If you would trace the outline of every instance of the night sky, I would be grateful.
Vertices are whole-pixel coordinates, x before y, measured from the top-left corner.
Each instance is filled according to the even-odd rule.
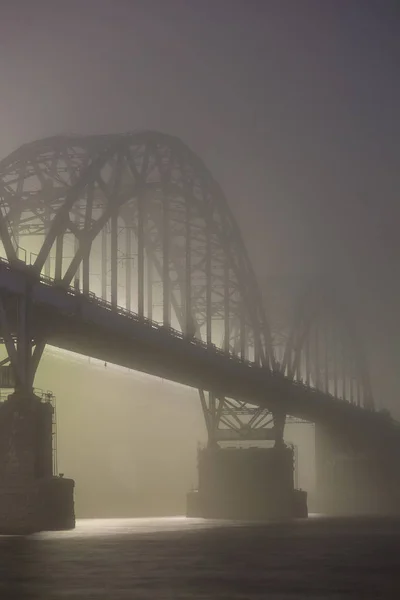
[[[0,37],[0,154],[4,156],[26,141],[59,133],[100,133],[152,129],[177,135],[201,156],[223,188],[237,218],[263,291],[268,292],[268,281],[275,276],[293,277],[323,272],[336,281],[340,291],[354,303],[363,326],[377,399],[400,417],[398,373],[400,324],[398,315],[400,242],[398,236],[400,218],[399,197],[400,81],[400,7],[397,0],[93,0],[43,1],[1,0]]]

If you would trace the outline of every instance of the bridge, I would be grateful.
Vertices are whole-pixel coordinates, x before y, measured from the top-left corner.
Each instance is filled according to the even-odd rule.
[[[298,299],[290,322],[283,322],[277,332],[272,325],[238,227],[222,191],[201,160],[177,138],[153,131],[119,135],[59,136],[26,144],[0,162],[0,334],[4,348],[0,386],[15,389],[8,402],[27,407],[33,397],[35,374],[46,344],[65,349],[198,388],[211,445],[231,440],[269,440],[282,445],[285,419],[289,416],[317,423],[320,455],[325,457],[319,469],[323,480],[333,454],[378,456],[386,466],[400,446],[400,428],[388,415],[375,410],[366,361],[352,315],[334,286],[317,278]],[[21,490],[27,477],[39,477],[22,465],[28,447],[15,448],[18,427],[4,407],[3,439],[0,479],[7,490],[18,473]],[[24,431],[33,457],[37,443]],[[12,463],[9,447],[20,457]],[[334,489],[324,482],[330,496]]]

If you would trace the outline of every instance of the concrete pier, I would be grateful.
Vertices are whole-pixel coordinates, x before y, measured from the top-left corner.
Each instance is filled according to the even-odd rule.
[[[6,401],[0,403],[0,534],[24,535],[47,529],[62,529],[74,527],[75,521],[73,510],[73,481],[53,476],[52,412],[53,408],[51,404],[43,401],[33,393],[27,396],[16,393],[10,395]]]
[[[187,515],[193,517],[248,520],[288,519],[296,517],[307,517],[307,493],[294,489],[294,474],[293,451],[290,447],[282,446],[272,448],[208,448],[199,451],[198,461],[199,483],[198,490],[188,494],[187,503]]]

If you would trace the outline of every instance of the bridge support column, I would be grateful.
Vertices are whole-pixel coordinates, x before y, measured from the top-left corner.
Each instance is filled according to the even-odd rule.
[[[378,420],[374,429],[366,429],[362,431],[350,431],[343,427],[324,427],[320,425],[315,426],[316,474],[316,492],[318,512],[335,515],[384,514],[399,512],[400,486],[396,456],[398,450],[392,442],[379,435]]]
[[[31,287],[39,275],[24,265],[17,266],[28,274],[24,293],[16,299],[0,293],[0,336],[9,357],[0,362],[0,384],[16,389],[4,402],[0,401],[0,534],[24,534],[47,529],[68,529],[74,526],[73,491],[74,481],[53,476],[53,405],[49,402],[45,402],[33,392],[34,377],[46,343],[45,333],[33,317],[32,308]]]
[[[46,529],[65,529],[74,527],[73,494],[74,481],[53,476],[52,413],[53,408],[51,404],[43,401],[34,394],[16,392],[0,403],[0,534],[27,534]]]
[[[307,517],[307,493],[294,489],[294,450],[286,446],[283,440],[285,414],[272,414],[265,409],[224,398],[218,398],[210,393],[207,398],[201,390],[200,396],[209,436],[208,446],[198,451],[198,473],[199,481],[198,490],[189,493],[187,501],[187,515],[195,517],[248,520],[253,519],[286,519],[296,517]],[[240,442],[240,447],[220,447],[225,443]],[[250,446],[256,441],[261,442],[260,447]],[[271,442],[267,448],[264,442]]]

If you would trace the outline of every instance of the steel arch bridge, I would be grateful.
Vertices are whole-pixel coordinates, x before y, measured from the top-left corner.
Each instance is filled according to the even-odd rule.
[[[154,323],[235,359],[281,375],[299,385],[368,409],[374,409],[367,368],[351,319],[334,293],[317,280],[298,301],[290,325],[286,323],[280,336],[272,335],[259,287],[237,224],[221,189],[201,160],[181,140],[169,135],[147,131],[120,135],[58,136],[26,144],[0,162],[0,231],[3,257],[13,266],[22,262],[55,286],[73,287],[74,292],[109,304],[111,310],[135,313],[139,319]],[[199,390],[210,439],[218,441],[232,438],[271,439],[277,434],[272,432],[280,418],[266,409]],[[2,364],[10,363],[18,385],[32,386],[35,372],[46,342],[46,335],[30,334],[23,341],[9,331],[4,303],[0,298],[1,335],[7,352]],[[23,376],[24,367],[29,369],[29,375]]]

